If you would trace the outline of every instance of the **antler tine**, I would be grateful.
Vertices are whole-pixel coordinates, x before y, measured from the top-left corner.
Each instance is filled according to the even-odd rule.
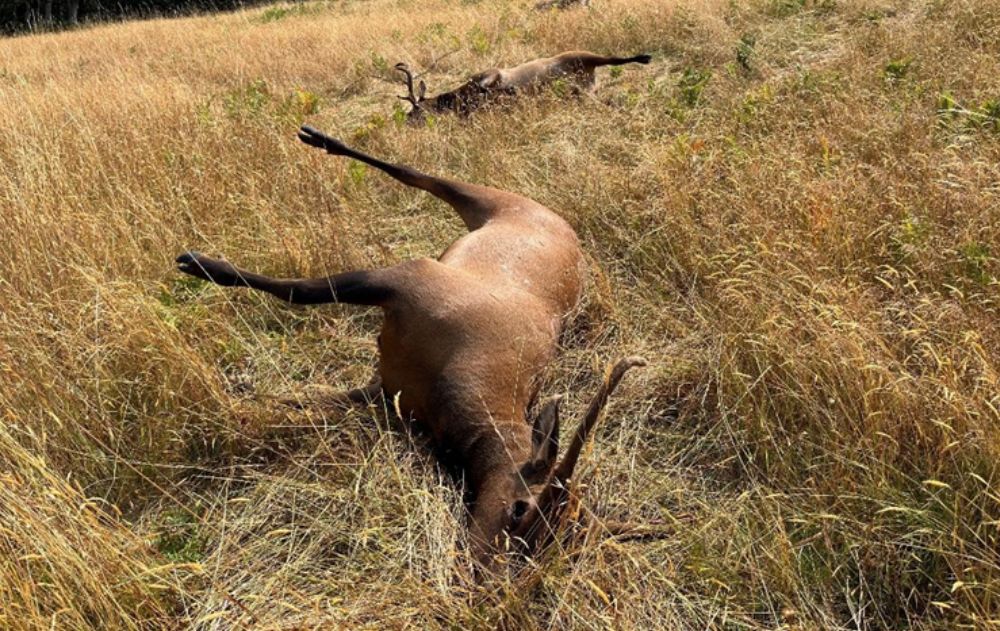
[[[528,547],[543,545],[553,536],[570,497],[569,482],[579,458],[583,447],[596,424],[609,398],[627,371],[634,367],[647,365],[642,357],[632,356],[620,360],[609,370],[601,387],[592,401],[584,418],[579,425],[565,454],[550,476],[546,488],[538,498],[536,510],[536,518],[525,526],[523,538]]]
[[[399,98],[408,101],[416,107],[418,100],[414,93],[413,77],[412,73],[405,62],[400,62],[395,65],[395,68],[404,74],[409,96],[400,96]]]
[[[573,437],[572,441],[554,473],[554,480],[564,483],[571,478],[583,447],[590,433],[596,425],[602,411],[606,404],[608,399],[618,385],[625,373],[633,367],[644,366],[648,363],[641,357],[633,356],[619,360],[609,372],[605,378],[604,382],[592,401],[585,416]]]

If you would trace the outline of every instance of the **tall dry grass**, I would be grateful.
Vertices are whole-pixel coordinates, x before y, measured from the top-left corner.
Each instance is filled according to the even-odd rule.
[[[756,0],[750,3],[595,0],[591,9],[537,14],[528,1],[373,0],[280,5],[224,16],[118,24],[0,41],[0,396],[0,628],[593,628],[976,629],[1000,625],[1000,418],[998,296],[1000,233],[1000,5],[993,0]],[[433,172],[519,191],[555,208],[575,226],[590,256],[591,284],[544,392],[566,392],[569,414],[580,411],[609,358],[628,352],[647,355],[652,365],[625,383],[589,456],[584,506],[600,519],[655,519],[669,524],[673,536],[656,542],[615,542],[594,530],[547,554],[526,574],[476,586],[462,549],[461,493],[422,449],[386,428],[378,411],[290,414],[260,395],[294,392],[310,383],[357,386],[373,371],[377,314],[349,308],[293,309],[256,295],[205,286],[173,272],[172,257],[191,246],[273,274],[312,276],[436,253],[462,232],[449,209],[374,172],[303,149],[293,138],[303,120],[368,150]],[[391,65],[401,59],[423,69],[432,92],[453,85],[470,71],[574,48],[617,53],[654,52],[655,64],[602,73],[596,95],[578,99],[552,94],[500,111],[413,128],[399,124]]]

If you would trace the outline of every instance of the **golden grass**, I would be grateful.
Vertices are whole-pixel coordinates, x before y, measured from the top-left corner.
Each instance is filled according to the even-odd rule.
[[[758,0],[749,3],[595,0],[591,9],[536,14],[530,1],[375,0],[278,5],[227,15],[118,24],[0,41],[0,381],[0,628],[78,628],[665,628],[986,628],[1000,626],[1000,329],[997,325],[1000,266],[1000,5],[994,0]],[[430,171],[522,192],[556,209],[576,227],[591,258],[591,284],[544,392],[566,392],[569,416],[581,409],[610,357],[640,352],[652,363],[626,380],[589,456],[584,506],[601,519],[658,519],[676,531],[665,541],[618,543],[591,532],[546,555],[525,575],[476,586],[469,572],[459,491],[427,454],[384,426],[375,411],[292,414],[256,395],[293,392],[310,383],[357,386],[372,372],[377,314],[351,308],[290,309],[264,297],[197,284],[173,271],[172,257],[190,246],[269,273],[310,276],[436,254],[462,231],[447,207],[369,170],[303,149],[293,132],[305,120],[368,150]],[[392,63],[437,64],[427,77],[431,92],[450,87],[471,71],[574,48],[656,56],[653,65],[602,73],[595,96],[568,100],[553,94],[466,120],[442,118],[421,129],[398,124]]]

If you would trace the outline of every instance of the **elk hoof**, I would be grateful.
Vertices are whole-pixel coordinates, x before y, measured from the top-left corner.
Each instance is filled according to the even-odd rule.
[[[341,142],[307,125],[303,125],[298,132],[298,136],[299,140],[308,145],[325,150],[329,153],[337,155],[341,154],[346,150],[346,146]]]
[[[195,277],[221,285],[228,286],[235,285],[238,278],[235,268],[227,262],[208,257],[196,251],[188,251],[176,258],[178,270]]]
[[[189,274],[193,274],[197,271],[200,271],[200,266],[198,261],[202,256],[198,251],[188,251],[176,258],[175,261],[178,267],[178,270]]]

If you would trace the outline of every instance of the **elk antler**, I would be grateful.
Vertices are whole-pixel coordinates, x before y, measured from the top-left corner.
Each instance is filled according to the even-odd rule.
[[[418,87],[420,93],[414,94],[414,78],[406,63],[400,62],[395,65],[395,68],[404,74],[406,84],[408,91],[408,95],[397,97],[403,100],[409,101],[415,110],[420,108],[419,102],[423,100],[426,92],[426,84],[421,80]]]
[[[583,447],[590,433],[596,425],[600,415],[609,397],[613,392],[626,372],[632,368],[647,365],[646,360],[640,357],[634,356],[619,360],[609,372],[605,378],[604,382],[592,401],[585,417],[578,427],[573,439],[561,461],[554,471],[553,479],[564,484],[568,482],[571,478]]]
[[[530,525],[526,524],[523,538],[530,548],[546,542],[553,534],[569,499],[570,492],[569,485],[583,447],[596,424],[609,398],[627,371],[634,367],[645,366],[647,362],[643,358],[634,356],[619,360],[607,374],[602,385],[593,399],[583,419],[577,429],[570,445],[559,464],[555,467],[543,492],[537,502],[537,511]]]

